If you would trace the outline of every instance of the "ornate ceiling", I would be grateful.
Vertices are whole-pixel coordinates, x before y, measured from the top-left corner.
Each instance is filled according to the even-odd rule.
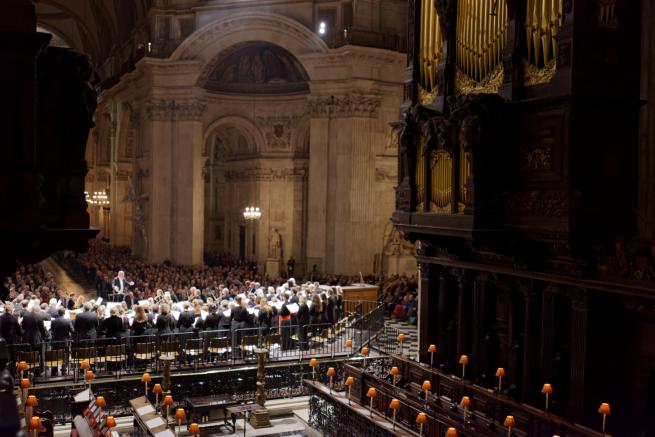
[[[147,21],[147,13],[150,6],[151,0],[35,0],[38,26],[56,35],[69,46],[76,50],[87,54],[97,66],[106,62],[109,58],[122,51],[134,36],[135,30]]]

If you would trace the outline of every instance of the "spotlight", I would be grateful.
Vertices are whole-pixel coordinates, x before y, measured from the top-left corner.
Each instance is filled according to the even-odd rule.
[[[323,21],[319,23],[319,27],[318,32],[321,36],[322,35],[326,34],[326,23]]]

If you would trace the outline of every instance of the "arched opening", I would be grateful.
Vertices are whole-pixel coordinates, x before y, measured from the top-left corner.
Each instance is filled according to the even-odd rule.
[[[308,157],[309,131],[306,97],[309,92],[309,76],[297,58],[286,49],[268,42],[248,41],[235,44],[219,52],[205,67],[196,84],[207,91],[210,110],[214,121],[206,131],[205,194],[205,252],[224,254],[247,261],[255,261],[263,267],[265,261],[270,273],[277,275],[288,258],[293,256],[300,266],[304,251],[304,238],[306,218],[306,161]],[[260,207],[262,212],[261,220],[244,221],[243,212],[246,206]],[[274,263],[270,264],[269,242],[279,238],[281,250]]]

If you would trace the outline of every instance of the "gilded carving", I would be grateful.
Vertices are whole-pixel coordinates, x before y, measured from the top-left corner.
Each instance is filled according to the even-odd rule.
[[[550,170],[552,167],[552,150],[551,146],[545,145],[535,146],[522,150],[522,168],[530,170]]]
[[[426,91],[419,83],[418,87],[419,103],[424,105],[428,105],[434,102],[438,94],[438,88],[435,86],[430,92]]]
[[[482,81],[475,81],[457,67],[456,71],[455,82],[456,92],[460,94],[476,94],[485,93],[490,94],[497,93],[503,83],[504,73],[503,64],[498,64],[493,70],[484,77]]]
[[[523,62],[523,84],[526,86],[532,86],[550,82],[553,78],[557,70],[556,58],[552,58],[543,68],[538,68],[524,59]]]
[[[195,99],[185,100],[161,99],[155,99],[145,104],[145,113],[148,120],[166,121],[175,120],[195,120],[201,117],[206,107],[205,103]]]
[[[258,124],[263,127],[264,134],[266,138],[269,150],[274,151],[288,151],[291,147],[291,133],[293,128],[297,126],[301,117],[296,115],[292,116],[279,116],[257,117]]]
[[[618,28],[617,4],[617,0],[597,0],[597,23],[598,27],[612,29]]]

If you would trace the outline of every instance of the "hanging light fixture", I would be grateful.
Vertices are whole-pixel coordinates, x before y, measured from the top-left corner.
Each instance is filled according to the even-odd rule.
[[[259,220],[261,217],[261,212],[259,207],[247,206],[243,212],[243,216],[245,220],[250,221]]]

